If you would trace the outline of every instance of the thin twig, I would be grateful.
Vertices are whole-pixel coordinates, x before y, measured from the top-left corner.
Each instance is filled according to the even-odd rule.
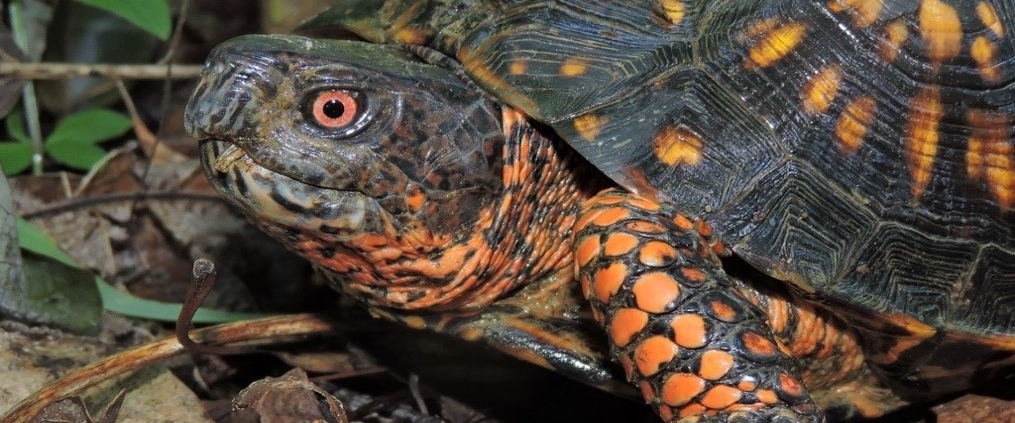
[[[9,77],[24,80],[49,80],[88,76],[103,77],[113,79],[146,79],[153,80],[170,78],[179,79],[190,79],[197,78],[200,74],[202,65],[173,65],[171,73],[167,72],[168,65],[136,64],[96,64],[41,62],[33,63],[14,63],[2,62],[0,66],[0,78]]]

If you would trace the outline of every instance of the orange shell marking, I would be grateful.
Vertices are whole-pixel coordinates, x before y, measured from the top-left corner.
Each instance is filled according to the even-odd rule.
[[[764,68],[769,66],[787,55],[795,49],[803,39],[806,33],[807,28],[805,24],[797,22],[789,23],[773,28],[769,31],[749,49],[748,57],[744,64],[744,68],[751,69],[757,67]]]
[[[568,57],[561,65],[559,71],[560,75],[567,77],[575,77],[583,75],[587,71],[588,65],[586,61],[582,59],[572,57]]]
[[[1009,141],[1012,129],[1012,122],[1010,118],[1001,115],[979,110],[974,110],[968,113],[968,120],[973,131],[968,143],[966,158],[967,172],[969,178],[986,182],[990,191],[1001,207],[1007,209],[1015,205],[1015,149]]]
[[[1004,26],[998,18],[996,11],[992,5],[984,1],[980,1],[977,5],[976,12],[984,26],[992,32],[999,38],[1004,38]]]
[[[941,0],[921,0],[918,13],[919,29],[927,47],[927,53],[932,62],[938,66],[945,61],[955,57],[961,52],[963,34],[960,17],[956,9]]]
[[[849,154],[854,154],[859,150],[862,145],[869,126],[873,123],[877,105],[876,101],[872,95],[866,95],[861,97],[854,99],[848,104],[840,115],[835,128],[835,134],[836,138],[839,142],[840,151]]]
[[[994,43],[983,36],[977,36],[972,44],[970,54],[977,65],[981,78],[988,82],[997,82],[999,75],[996,60],[996,47]]]
[[[890,63],[895,61],[903,45],[909,37],[909,31],[904,20],[900,19],[896,19],[887,24],[884,30],[884,37],[882,41],[880,52],[881,57],[886,61]]]
[[[605,117],[601,117],[591,114],[587,114],[574,118],[573,125],[576,131],[580,137],[589,142],[594,141],[601,131],[607,120]]]
[[[843,77],[843,72],[840,66],[833,64],[823,67],[821,71],[808,80],[803,86],[801,93],[802,106],[804,111],[809,114],[820,114],[826,112],[836,97],[839,87]]]
[[[939,138],[938,126],[943,114],[943,107],[940,101],[938,86],[923,88],[910,102],[909,108],[908,139],[906,144],[907,158],[913,183],[911,193],[914,199],[919,199],[922,195],[930,180],[936,155]]]
[[[681,22],[685,15],[685,6],[683,0],[657,0],[655,7],[657,13],[671,24],[676,25]]]

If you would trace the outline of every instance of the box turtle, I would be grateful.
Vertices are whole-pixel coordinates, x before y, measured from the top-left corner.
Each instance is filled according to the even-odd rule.
[[[805,421],[876,416],[908,402],[929,401],[970,389],[1010,393],[1015,361],[1015,31],[1015,6],[1010,0],[628,0],[364,0],[344,2],[305,24],[301,36],[247,36],[224,43],[213,52],[186,112],[188,131],[200,140],[205,170],[218,191],[257,225],[314,263],[338,289],[366,303],[379,316],[488,343],[508,353],[606,389],[621,390],[615,380],[627,381],[664,421]]]

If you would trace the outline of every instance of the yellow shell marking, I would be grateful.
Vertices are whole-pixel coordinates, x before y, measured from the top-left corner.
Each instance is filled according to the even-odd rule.
[[[922,0],[918,10],[919,29],[927,47],[927,54],[936,67],[945,61],[953,58],[961,52],[963,32],[960,19],[956,9],[941,0]]]
[[[685,16],[685,6],[683,0],[658,0],[655,4],[655,8],[660,15],[673,25],[679,24]]]
[[[877,104],[875,98],[869,94],[850,101],[841,114],[837,122],[835,130],[835,135],[839,143],[839,147],[841,151],[847,154],[855,154],[862,145],[868,128],[874,120]]]
[[[984,36],[977,36],[973,42],[971,47],[970,54],[973,59],[976,63],[979,70],[980,75],[983,80],[990,82],[996,82],[999,76],[996,64],[996,48],[995,44]]]
[[[587,114],[576,117],[573,121],[573,126],[580,137],[587,141],[594,141],[607,121],[607,118],[598,116],[591,114]]]
[[[833,64],[824,67],[804,84],[801,91],[801,97],[803,110],[809,114],[818,114],[826,112],[837,95],[838,89],[843,77],[843,72],[840,66]]]
[[[701,137],[686,127],[679,126],[677,127],[666,127],[655,136],[653,140],[653,152],[660,161],[668,166],[688,164],[694,165],[700,163],[702,156],[702,149],[703,143]]]
[[[940,101],[939,90],[937,86],[923,87],[918,94],[912,98],[909,105],[907,134],[908,138],[906,145],[908,163],[913,184],[910,192],[915,199],[919,199],[929,183],[937,150],[939,138],[938,127],[943,114],[943,106]]]
[[[886,61],[890,63],[895,61],[902,47],[908,38],[909,32],[905,22],[901,19],[896,19],[887,24],[884,30],[884,37],[882,41],[880,52],[881,57]]]
[[[984,1],[980,1],[977,5],[976,12],[983,25],[1000,38],[1004,38],[1004,26],[998,18],[996,11],[992,5]]]
[[[1001,114],[978,110],[973,110],[968,113],[967,118],[972,129],[972,134],[968,141],[968,147],[966,155],[967,174],[971,179],[984,181],[993,196],[1000,206],[1007,209],[1012,207],[1015,202],[1015,148],[1009,141],[1012,129],[1012,122],[1010,118]]]
[[[559,71],[560,75],[567,77],[574,77],[583,75],[587,70],[588,65],[586,60],[572,57],[568,57],[562,64]]]
[[[804,38],[807,28],[805,24],[797,22],[792,22],[773,28],[769,31],[751,47],[748,53],[748,60],[744,62],[744,67],[750,69],[757,67],[763,68],[767,67],[786,56],[796,48]]]
[[[831,0],[828,5],[828,9],[838,13],[846,10],[850,10],[854,26],[861,28],[867,27],[875,23],[882,11],[884,6],[884,0]]]

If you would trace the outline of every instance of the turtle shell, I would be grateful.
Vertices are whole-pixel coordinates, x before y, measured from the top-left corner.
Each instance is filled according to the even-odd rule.
[[[601,171],[629,190],[672,202],[710,222],[727,244],[753,266],[821,299],[885,317],[915,319],[932,327],[1003,340],[1010,350],[1015,329],[1015,79],[1015,6],[1007,0],[632,1],[386,1],[381,9],[371,0],[343,3],[304,25],[304,31],[320,35],[337,30],[372,41],[428,46],[453,58],[480,87],[550,127]]]

